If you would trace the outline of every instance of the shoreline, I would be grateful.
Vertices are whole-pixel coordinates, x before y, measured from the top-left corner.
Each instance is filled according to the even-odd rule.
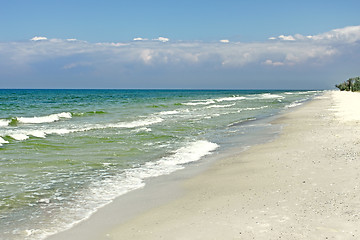
[[[334,111],[335,101],[333,95],[337,92],[326,92],[323,96],[314,99],[295,109],[282,114],[275,122],[284,126],[279,136],[267,143],[253,146],[241,153],[219,159],[201,170],[178,171],[164,182],[162,177],[151,179],[151,187],[133,191],[100,210],[87,220],[64,232],[52,236],[46,239],[229,239],[277,239],[281,237],[287,239],[356,239],[359,235],[360,216],[356,215],[356,209],[360,204],[358,179],[360,164],[355,145],[360,143],[358,136],[360,130],[354,122],[347,122],[345,128],[352,131],[344,131],[344,123],[337,118],[342,115],[337,111],[336,117]],[[128,210],[126,219],[116,214],[120,208]],[[156,194],[150,192],[151,188],[157,190]],[[134,209],[134,205],[143,207]]]

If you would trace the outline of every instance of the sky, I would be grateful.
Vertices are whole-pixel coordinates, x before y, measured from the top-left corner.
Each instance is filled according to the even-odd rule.
[[[79,0],[0,0],[0,88],[83,88],[190,89],[333,89],[335,84],[360,75],[360,19],[358,15],[360,1],[346,0],[341,1],[327,0],[298,1],[232,0],[191,0],[174,1],[170,0],[105,1]]]

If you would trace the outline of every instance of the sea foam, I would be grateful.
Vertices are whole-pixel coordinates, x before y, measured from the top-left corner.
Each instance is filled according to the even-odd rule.
[[[235,101],[242,100],[246,99],[246,97],[240,96],[235,96],[231,97],[228,97],[216,99],[217,102],[228,101]]]
[[[0,127],[8,126],[11,121],[6,119],[0,119]]]
[[[283,99],[286,97],[277,94],[265,93],[261,94],[258,94],[251,96],[248,97],[248,99],[266,99],[264,100],[269,99]]]
[[[229,101],[237,101],[246,99],[246,97],[242,96],[233,96],[231,97],[227,97],[214,99],[198,100],[194,100],[190,102],[184,103],[182,104],[185,105],[193,106],[200,105],[208,105],[213,104],[218,102]]]
[[[180,112],[176,110],[172,110],[174,111],[167,111],[159,112],[159,115],[172,115],[177,114]]]
[[[60,230],[68,229],[76,224],[88,218],[100,208],[111,202],[117,197],[145,186],[144,179],[169,174],[175,171],[183,168],[182,164],[197,161],[214,151],[218,146],[217,144],[203,140],[199,140],[191,143],[174,151],[172,155],[163,158],[155,162],[149,162],[140,167],[136,168],[127,169],[124,174],[117,175],[97,182],[93,182],[90,186],[90,190],[84,191],[81,197],[81,204],[76,204],[65,209],[63,213],[68,214],[66,218],[60,216],[55,220],[59,222],[51,229],[47,229],[47,232],[36,233],[43,238],[59,231]],[[52,203],[48,199],[47,202]]]
[[[184,164],[200,160],[203,157],[210,154],[213,151],[219,147],[217,144],[204,140],[200,140],[195,142],[190,143],[186,146],[180,148],[173,152],[173,154],[165,157],[157,161],[153,162],[147,162],[144,167],[130,169],[127,171],[127,175],[138,178],[144,179],[150,177],[154,177],[162,175],[169,174],[177,170],[184,168],[183,164]]]
[[[18,117],[16,118],[19,123],[31,124],[48,123],[58,121],[62,118],[66,118],[68,119],[72,118],[72,114],[68,112],[61,112],[63,113],[53,114],[49,115],[40,117]]]
[[[9,142],[5,140],[1,137],[0,138],[0,146],[3,146],[3,144],[9,143]]]
[[[296,101],[290,104],[285,106],[285,108],[291,108],[299,106],[303,104],[305,102],[300,102]]]
[[[154,116],[150,116],[150,117],[140,120],[110,124],[100,125],[102,124],[95,124],[76,128],[70,127],[72,128],[51,128],[39,130],[35,129],[10,129],[0,133],[1,136],[8,136],[18,141],[23,141],[29,139],[31,136],[39,138],[46,138],[46,136],[54,134],[59,135],[63,135],[72,133],[89,131],[94,130],[110,128],[141,128],[136,131],[143,131],[148,132],[152,130],[145,127],[150,125],[162,122],[164,119]]]
[[[184,103],[182,104],[185,105],[194,106],[199,105],[207,105],[215,103],[215,101],[213,100],[193,100],[195,101]]]
[[[108,127],[119,128],[133,128],[146,126],[150,125],[164,121],[165,120],[159,117],[150,117],[142,120],[138,120],[130,122],[122,122],[114,124],[109,124]]]
[[[220,147],[216,144],[208,141],[203,140],[199,140],[177,150],[175,152],[172,156],[163,158],[164,159],[159,160],[159,163],[167,165],[176,165],[183,164],[200,160],[200,158],[204,156],[209,154],[217,148]]]
[[[235,105],[235,102],[234,104],[220,105],[214,105],[208,106],[205,108],[222,108],[231,107]]]
[[[284,97],[280,95],[275,94],[265,93],[266,94],[262,94],[261,93],[260,98],[265,99],[283,99]]]
[[[28,135],[21,133],[15,133],[8,136],[10,136],[10,137],[16,140],[21,141],[28,139],[29,137]]]

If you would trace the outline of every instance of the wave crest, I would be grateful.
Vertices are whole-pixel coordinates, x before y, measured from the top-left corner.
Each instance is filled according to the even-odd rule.
[[[53,114],[45,116],[39,117],[17,117],[16,119],[19,123],[30,124],[49,123],[53,122],[58,121],[62,118],[64,118],[68,119],[72,118],[72,114],[69,112],[63,112],[61,113]]]
[[[107,127],[120,128],[133,128],[146,126],[150,125],[164,121],[164,119],[157,117],[154,117],[145,119],[141,120],[138,120],[130,122],[122,122],[115,124],[111,124]]]
[[[0,119],[0,127],[4,127],[9,125],[11,121],[12,120],[4,119]]]

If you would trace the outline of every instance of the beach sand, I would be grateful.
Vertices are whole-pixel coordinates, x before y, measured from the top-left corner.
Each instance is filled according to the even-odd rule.
[[[281,134],[273,141],[251,147],[242,153],[219,159],[203,172],[176,184],[179,189],[172,198],[168,196],[173,194],[172,189],[159,189],[158,197],[152,200],[156,203],[144,208],[138,208],[138,212],[120,221],[110,220],[115,216],[123,214],[113,207],[102,217],[113,224],[105,226],[87,225],[86,222],[74,227],[70,232],[57,235],[50,239],[69,239],[69,235],[76,239],[226,239],[360,239],[360,111],[354,111],[352,107],[359,109],[360,97],[360,93],[348,93],[331,91],[297,108],[284,114],[273,123],[284,125]],[[139,198],[130,209],[140,204]],[[92,232],[88,237],[80,232]],[[91,218],[97,218],[96,214]]]

